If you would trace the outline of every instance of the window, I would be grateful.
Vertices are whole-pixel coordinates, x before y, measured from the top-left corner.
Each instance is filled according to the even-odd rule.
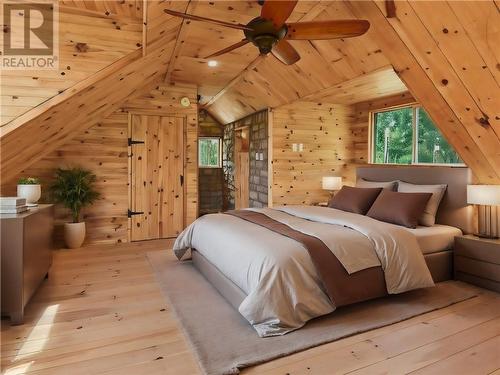
[[[372,113],[372,141],[371,162],[378,164],[434,164],[463,165],[463,162],[453,148],[449,145],[423,108],[418,106],[408,106]]]
[[[198,143],[199,147],[199,168],[221,168],[221,157],[222,151],[221,142],[221,138],[217,137],[204,137],[199,139]]]

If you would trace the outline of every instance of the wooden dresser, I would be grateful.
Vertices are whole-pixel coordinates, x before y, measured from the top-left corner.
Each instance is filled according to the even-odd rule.
[[[467,282],[489,289],[500,292],[500,240],[495,240],[485,239],[470,235],[465,236],[460,236],[455,238],[454,256],[454,269],[455,279],[461,280]]]
[[[10,316],[12,324],[22,324],[24,315],[24,308],[43,280],[48,276],[48,272],[52,262],[54,219],[54,205],[40,205],[22,214],[0,214],[1,234],[1,307],[2,315]]]

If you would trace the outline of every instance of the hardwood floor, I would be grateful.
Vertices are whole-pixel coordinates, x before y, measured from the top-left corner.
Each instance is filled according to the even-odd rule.
[[[79,375],[98,374],[114,375],[199,374],[199,369],[186,341],[156,282],[145,255],[148,251],[166,249],[171,246],[171,241],[163,240],[111,246],[96,246],[73,250],[56,251],[50,276],[27,307],[25,325],[11,327],[8,320],[2,320],[1,351],[2,373],[6,375],[21,374]],[[500,294],[482,290],[479,297],[389,326],[367,332],[245,370],[243,374],[279,375],[352,373],[359,374],[402,373],[429,374],[498,374],[500,366]]]

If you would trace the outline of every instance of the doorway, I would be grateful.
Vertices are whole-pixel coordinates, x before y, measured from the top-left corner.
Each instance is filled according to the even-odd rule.
[[[131,241],[176,237],[184,228],[184,204],[185,134],[185,118],[181,117],[137,114],[131,114],[130,119],[129,144],[131,151],[129,196],[130,195],[129,221],[131,226]]]
[[[235,160],[234,181],[235,187],[235,209],[249,208],[249,130],[248,126],[235,129],[235,146],[234,144]]]

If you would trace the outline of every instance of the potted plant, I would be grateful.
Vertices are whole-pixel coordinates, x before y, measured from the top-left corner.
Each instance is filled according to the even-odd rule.
[[[96,176],[90,171],[78,167],[67,169],[57,169],[55,180],[51,187],[51,191],[53,199],[56,203],[60,203],[71,211],[72,219],[72,223],[65,223],[64,230],[64,236],[66,245],[70,248],[79,248],[83,243],[85,236],[85,222],[80,221],[82,208],[92,204],[100,195],[94,188],[94,184],[96,180]]]
[[[17,196],[26,199],[27,206],[37,206],[37,203],[41,196],[41,187],[39,179],[35,177],[23,177],[18,180],[17,191]]]

